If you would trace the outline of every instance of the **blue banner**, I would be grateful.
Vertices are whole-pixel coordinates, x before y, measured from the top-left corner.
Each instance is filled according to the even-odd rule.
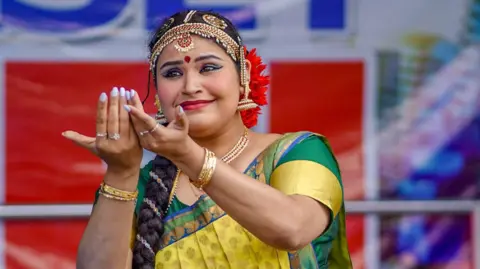
[[[71,4],[59,2],[57,6],[51,3],[30,2],[30,3],[14,0],[2,0],[0,10],[1,24],[5,27],[32,33],[51,35],[73,35],[83,32],[99,32],[103,29],[110,30],[127,25],[133,19],[137,18],[144,23],[143,30],[151,31],[166,17],[176,12],[191,9],[211,10],[220,13],[228,18],[241,30],[255,30],[259,27],[258,20],[261,15],[257,12],[256,4],[246,3],[229,4],[228,1],[218,4],[189,4],[184,0],[167,1],[145,0],[145,9],[139,11],[133,0],[90,0],[88,4],[75,6]],[[304,14],[309,18],[305,27],[314,30],[337,30],[342,31],[346,26],[346,0],[329,1],[323,0],[310,0],[308,14]]]

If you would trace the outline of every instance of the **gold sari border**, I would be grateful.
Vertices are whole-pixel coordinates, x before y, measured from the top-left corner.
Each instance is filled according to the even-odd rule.
[[[210,225],[217,220],[227,215],[225,213],[219,206],[215,205],[202,212],[202,214],[185,222],[180,223],[168,231],[166,229],[163,235],[161,241],[161,249],[162,249],[187,237],[197,232]]]
[[[318,201],[328,207],[332,212],[334,218],[339,212],[343,202],[343,195],[341,186],[338,178],[326,167],[318,163],[312,161],[298,160],[296,161],[292,161],[282,164],[275,169],[271,175],[270,184],[272,187],[279,190],[287,195],[302,195],[310,197]]]

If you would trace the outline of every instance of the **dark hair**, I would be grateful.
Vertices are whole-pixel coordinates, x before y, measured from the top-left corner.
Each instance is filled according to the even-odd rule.
[[[146,185],[144,200],[141,205],[137,220],[137,237],[133,249],[132,269],[155,269],[155,256],[161,246],[161,239],[164,232],[164,226],[163,219],[165,216],[169,201],[169,197],[171,192],[177,169],[172,162],[161,156],[157,156],[152,162],[152,168],[149,179]],[[166,19],[154,33],[150,40],[148,47],[151,54],[155,45],[162,36],[167,32],[169,28],[182,24],[184,19],[190,11],[185,11],[177,13]],[[213,12],[197,11],[192,17],[190,22],[203,22],[202,16],[206,14],[212,15],[224,21],[228,26],[224,31],[241,44],[241,41],[237,30],[229,20],[222,16]],[[174,23],[165,28],[164,25],[173,17]],[[156,208],[159,213],[158,215],[152,207]],[[240,64],[236,62],[239,71]]]

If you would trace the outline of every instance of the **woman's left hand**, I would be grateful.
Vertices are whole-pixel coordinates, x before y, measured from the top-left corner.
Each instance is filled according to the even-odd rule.
[[[188,144],[192,141],[188,134],[188,120],[183,110],[180,106],[176,108],[176,118],[172,121],[166,127],[156,122],[156,120],[144,112],[143,106],[136,91],[124,107],[128,111],[131,116],[132,123],[139,138],[140,143],[142,147],[152,152],[165,157],[173,161],[183,157],[188,154]]]

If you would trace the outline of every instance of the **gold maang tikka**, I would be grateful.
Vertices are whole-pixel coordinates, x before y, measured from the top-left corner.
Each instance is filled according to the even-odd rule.
[[[185,53],[195,48],[191,34],[189,32],[185,32],[181,34],[176,38],[177,45],[176,43],[174,46],[179,52]],[[184,24],[187,24],[191,19],[196,12],[195,10],[192,10],[188,12],[183,21]]]

